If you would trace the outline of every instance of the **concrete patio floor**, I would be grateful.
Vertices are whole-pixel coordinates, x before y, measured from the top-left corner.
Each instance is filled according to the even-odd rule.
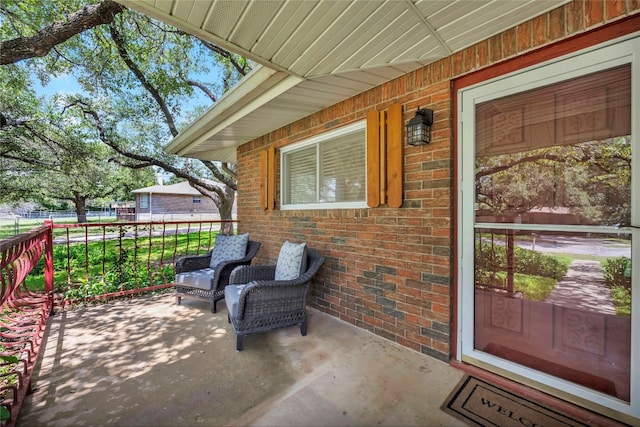
[[[235,334],[227,321],[227,313],[223,301],[217,314],[212,314],[207,303],[186,298],[181,306],[175,305],[173,295],[167,295],[143,297],[59,313],[50,319],[50,327],[33,380],[34,393],[25,400],[18,422],[19,426],[183,426],[244,425],[267,426],[465,426],[462,422],[442,412],[439,407],[465,373],[429,357],[407,349],[309,308],[308,336],[302,337],[297,326],[244,338],[244,352],[235,352]]]

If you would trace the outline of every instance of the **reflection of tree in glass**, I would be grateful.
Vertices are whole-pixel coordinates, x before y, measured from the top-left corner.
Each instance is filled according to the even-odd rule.
[[[630,223],[631,177],[631,136],[624,136],[602,140],[586,142],[565,146],[547,147],[531,151],[482,157],[476,158],[476,212],[478,216],[487,215],[502,217],[511,222],[520,214],[524,222],[547,223],[557,221],[539,221],[531,218],[531,212],[563,214],[567,216],[563,223],[598,224],[612,225],[617,224],[626,225]]]

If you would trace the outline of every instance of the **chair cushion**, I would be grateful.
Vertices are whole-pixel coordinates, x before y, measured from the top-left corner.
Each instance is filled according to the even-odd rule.
[[[227,307],[229,315],[232,317],[237,317],[238,312],[238,308],[240,296],[242,289],[247,285],[229,285],[225,287],[225,303]]]
[[[212,281],[214,274],[215,269],[209,268],[197,270],[181,273],[175,274],[175,283],[178,285],[201,289],[206,290],[210,290],[212,287]]]
[[[220,234],[216,235],[215,244],[211,254],[210,267],[214,268],[221,262],[241,259],[245,257],[249,237],[249,233],[246,233],[238,235],[224,235]]]
[[[279,255],[276,265],[274,280],[292,280],[297,278],[307,270],[307,263],[306,242],[298,244],[292,243],[287,240],[282,246]]]

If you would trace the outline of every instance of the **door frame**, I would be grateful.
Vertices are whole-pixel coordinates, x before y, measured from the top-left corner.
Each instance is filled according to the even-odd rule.
[[[621,419],[640,418],[640,396],[633,390],[640,390],[640,366],[636,361],[640,359],[640,262],[634,262],[632,274],[633,281],[632,288],[636,296],[632,301],[631,365],[631,396],[629,404],[614,398],[537,371],[495,357],[473,349],[473,328],[474,316],[473,280],[469,281],[470,274],[473,278],[474,237],[474,174],[467,173],[474,170],[474,154],[464,155],[474,151],[474,105],[480,102],[524,91],[556,82],[607,69],[626,63],[632,63],[632,212],[631,225],[640,226],[640,197],[633,198],[633,194],[640,194],[640,121],[633,119],[640,115],[640,33],[636,32],[594,46],[590,46],[507,74],[489,78],[484,81],[478,80],[466,86],[454,85],[456,100],[457,127],[456,198],[457,220],[456,276],[457,290],[456,360],[472,364],[610,416]],[[632,256],[636,261],[640,252],[640,228],[630,228],[624,231],[632,234]],[[558,227],[558,229],[572,231],[570,227]],[[612,228],[601,227],[604,232]]]

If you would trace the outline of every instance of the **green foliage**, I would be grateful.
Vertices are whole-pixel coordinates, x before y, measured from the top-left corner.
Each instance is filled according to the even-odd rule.
[[[617,315],[626,316],[631,316],[631,290],[621,286],[613,286],[610,290],[613,303],[616,309]]]
[[[632,262],[630,258],[625,257],[607,258],[602,264],[604,272],[605,282],[610,289],[612,300],[618,315],[630,316],[631,312],[631,276]]]
[[[557,281],[566,275],[571,260],[566,257],[548,255],[515,246],[514,251],[514,292],[521,292],[526,299],[536,301],[543,301],[556,285]],[[475,273],[477,282],[489,286],[503,288],[507,288],[507,257],[505,245],[495,244],[482,240],[476,242],[475,261]]]
[[[570,263],[570,259],[553,255],[549,255],[515,246],[514,251],[514,272],[524,274],[551,278],[556,280],[560,280],[566,275]],[[476,267],[486,271],[494,272],[501,271],[506,271],[507,267],[506,247],[504,245],[494,244],[484,240],[476,243],[476,249],[475,253],[476,261]]]
[[[172,282],[174,277],[173,266],[176,258],[188,254],[203,254],[209,250],[215,239],[216,231],[204,231],[200,233],[178,234],[170,236],[149,238],[145,237],[118,239],[97,242],[53,245],[54,283],[56,290],[63,293],[67,299],[76,299],[141,288]],[[42,258],[26,279],[27,288],[34,290],[43,290],[44,261]],[[106,233],[119,231],[121,227],[114,227]],[[140,235],[145,231],[138,229]]]
[[[10,119],[15,119],[14,115],[31,117],[27,126],[7,126],[0,129],[0,140],[6,148],[0,158],[0,201],[7,202],[34,201],[41,205],[58,209],[71,205],[82,217],[91,199],[99,203],[108,200],[130,198],[130,192],[138,186],[138,181],[143,177],[153,177],[153,172],[149,169],[135,170],[123,168],[109,160],[112,155],[106,147],[96,140],[93,130],[83,118],[72,110],[63,116],[56,111],[57,103],[40,101],[39,106],[4,114],[11,114]],[[0,67],[0,76],[4,73]],[[84,221],[84,217],[77,220]]]
[[[18,357],[14,356],[12,356],[0,355],[0,360],[1,360],[5,363],[18,363],[19,361]]]
[[[610,288],[619,287],[631,290],[631,269],[632,263],[630,258],[624,257],[618,257],[616,258],[609,258],[604,261],[603,266],[605,281]]]
[[[526,217],[531,209],[545,207],[571,207],[570,214],[575,215],[584,223],[603,225],[626,224],[630,223],[631,165],[631,139],[630,134],[605,140],[586,141],[570,145],[554,146],[506,154],[490,155],[479,154],[476,161],[476,171],[477,211],[486,216],[503,215],[513,217],[520,214]],[[526,218],[524,222],[537,222]]]
[[[5,405],[0,405],[0,421],[8,421],[11,416],[9,409]],[[0,359],[3,363],[14,364],[19,362],[18,357],[12,356],[0,355]],[[9,376],[5,376],[4,380],[10,383],[14,383],[18,380],[17,375],[11,375]],[[2,367],[0,370],[1,373],[5,374],[10,371],[8,367]],[[4,347],[0,347],[0,349],[4,350]]]
[[[155,21],[131,9],[126,8],[108,24],[93,26],[79,25],[75,35],[58,44],[46,56],[20,61],[0,67],[0,111],[13,125],[0,128],[0,201],[25,200],[51,205],[67,202],[73,204],[81,217],[85,207],[109,200],[131,200],[131,190],[154,183],[152,166],[197,182],[223,176],[235,187],[235,178],[221,169],[217,163],[190,161],[164,153],[163,146],[252,69],[250,61],[200,40],[161,22]],[[0,9],[0,35],[3,41],[32,36],[45,28],[54,39],[59,26],[53,25],[98,0],[3,0]],[[48,86],[53,80],[63,78],[70,82],[63,92],[48,96]],[[218,207],[224,219],[231,218],[232,198]],[[229,199],[228,195],[219,192],[218,197]],[[39,46],[25,46],[35,52]]]
[[[554,279],[546,277],[516,273],[514,275],[514,291],[522,293],[523,297],[528,300],[537,301],[544,301],[549,294],[558,282]],[[483,279],[479,280],[482,283],[490,283],[494,286],[506,288],[507,273],[502,271],[491,274],[485,271],[481,272]]]
[[[167,265],[160,267],[154,267],[148,270],[145,266],[135,263],[130,253],[124,252],[123,257],[114,264],[104,276],[98,275],[91,277],[79,286],[68,289],[65,293],[65,298],[71,300],[87,298],[97,296],[142,288],[156,285],[160,285],[172,280],[174,273],[173,265]]]

